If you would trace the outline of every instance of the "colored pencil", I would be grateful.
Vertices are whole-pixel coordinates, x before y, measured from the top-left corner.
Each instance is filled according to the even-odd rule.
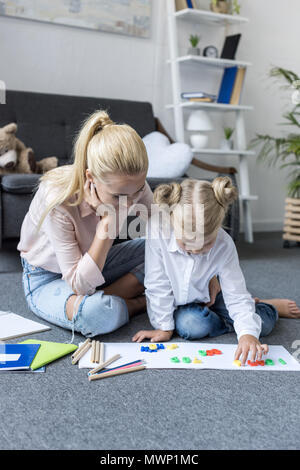
[[[89,338],[74,352],[74,353],[71,357],[73,360],[75,357],[83,348],[84,347],[91,341]]]
[[[79,360],[91,347],[92,343],[90,342],[88,342],[84,348],[82,348],[80,352],[76,355],[72,361],[72,364],[76,364]]]
[[[105,357],[104,356],[104,343],[101,342],[100,345],[100,350],[99,363],[105,362],[104,361]]]
[[[115,361],[121,357],[120,354],[116,354],[116,355],[112,357],[103,363],[102,363],[97,367],[91,370],[88,375],[92,375],[106,367],[106,365],[108,365]]]
[[[90,357],[91,362],[93,362],[94,364],[95,360],[95,352],[96,342],[94,339],[92,342],[91,355],[91,359]]]
[[[121,369],[129,367],[136,365],[138,365],[143,364],[143,360],[138,360],[129,363],[114,367],[114,368],[105,369],[98,372],[98,374],[100,374],[113,370]]]
[[[141,366],[132,367],[119,370],[118,369],[101,374],[95,374],[89,375],[89,381],[91,381],[105,378],[128,373],[139,371],[144,369],[147,367],[144,365],[139,365]]]
[[[95,352],[95,357],[94,362],[98,363],[99,365],[100,359],[100,342],[98,341],[96,341]]]

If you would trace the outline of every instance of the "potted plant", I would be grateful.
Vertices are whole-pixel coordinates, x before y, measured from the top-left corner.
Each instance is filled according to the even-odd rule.
[[[227,14],[231,12],[233,14],[240,14],[240,5],[237,0],[231,0],[233,1],[227,0],[211,0],[211,2],[210,7],[213,12],[218,13]]]
[[[192,47],[189,48],[188,53],[190,55],[200,55],[200,48],[197,47],[200,40],[200,36],[196,35],[190,35],[190,36],[189,40]]]
[[[211,10],[216,13],[220,13],[225,14],[229,13],[230,8],[230,4],[229,1],[225,0],[212,0],[210,6]]]
[[[238,2],[238,0],[233,0],[232,3],[232,14],[236,14],[238,15],[240,14],[240,10],[241,6]]]
[[[286,197],[285,219],[283,239],[285,240],[284,244],[285,248],[290,246],[289,241],[296,241],[299,245],[300,239],[300,100],[291,100],[292,107],[290,111],[283,114],[284,124],[294,129],[281,136],[276,136],[257,134],[256,138],[252,140],[252,146],[260,145],[258,159],[280,168],[288,168],[290,171],[288,175],[287,198]],[[292,89],[291,87],[297,88],[300,84],[298,76],[293,71],[278,67],[273,67],[270,73],[271,77],[283,79],[286,81],[285,88]]]
[[[221,149],[224,150],[232,150],[233,148],[233,141],[231,138],[234,131],[234,129],[229,127],[225,127],[224,129],[223,127],[224,133],[225,140],[224,138],[221,142]]]

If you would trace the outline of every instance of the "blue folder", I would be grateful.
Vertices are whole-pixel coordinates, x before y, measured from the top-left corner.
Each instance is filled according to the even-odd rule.
[[[0,370],[28,370],[37,352],[40,347],[40,344],[0,344]]]
[[[234,87],[236,77],[238,69],[236,66],[234,67],[225,68],[221,84],[217,102],[220,103],[229,104],[231,99],[232,92]]]

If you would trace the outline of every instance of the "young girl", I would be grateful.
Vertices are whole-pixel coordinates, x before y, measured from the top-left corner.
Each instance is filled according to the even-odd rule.
[[[236,249],[233,240],[221,227],[228,207],[237,197],[237,191],[228,177],[218,177],[212,183],[205,181],[186,179],[180,184],[175,183],[159,186],[154,193],[154,200],[159,206],[165,205],[170,210],[171,232],[165,237],[165,228],[158,217],[153,216],[149,225],[148,238],[146,242],[145,269],[145,282],[148,314],[154,331],[140,331],[133,337],[133,341],[142,341],[148,337],[154,342],[169,341],[175,329],[183,339],[195,340],[207,336],[214,337],[235,330],[238,338],[238,346],[235,357],[244,364],[250,350],[252,360],[261,359],[263,353],[268,351],[267,345],[261,345],[258,338],[269,334],[274,327],[279,314],[273,305],[260,302],[256,304],[247,290],[242,272],[240,268]],[[208,282],[214,276],[219,276],[221,290],[210,307],[204,306],[209,300]],[[199,207],[203,208],[204,225],[203,240],[198,236],[200,232],[198,223],[200,215]],[[188,204],[194,211],[183,210]]]
[[[84,124],[76,140],[73,164],[59,167],[44,175],[23,222],[19,246],[23,268],[23,287],[29,307],[38,316],[59,326],[80,332],[86,336],[93,336],[110,332],[124,325],[132,315],[145,310],[145,297],[141,295],[144,290],[144,240],[138,239],[113,245],[114,237],[104,237],[114,222],[109,211],[99,216],[99,208],[114,208],[117,216],[120,211],[119,196],[127,196],[127,205],[131,206],[138,201],[150,209],[153,198],[152,192],[145,180],[148,167],[148,160],[144,143],[134,129],[124,124],[118,125],[111,120],[106,112],[100,111],[91,115]]]

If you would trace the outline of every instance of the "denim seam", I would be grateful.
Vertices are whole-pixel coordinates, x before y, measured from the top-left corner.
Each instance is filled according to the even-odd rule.
[[[26,295],[25,293],[25,297],[29,296],[28,295],[32,296],[30,295],[32,294],[30,286],[29,277],[27,273],[24,273],[24,276],[26,276],[27,286],[28,290],[28,294]]]
[[[126,303],[124,299],[120,297],[115,295],[111,295],[111,297],[115,297],[119,300],[121,300],[125,307],[125,309],[127,313],[127,320],[126,324],[127,323],[131,320],[130,319],[128,308]]]

